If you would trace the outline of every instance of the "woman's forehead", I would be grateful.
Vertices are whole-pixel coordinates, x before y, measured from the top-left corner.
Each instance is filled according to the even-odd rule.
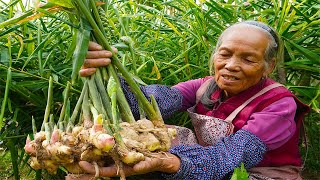
[[[254,28],[234,28],[224,34],[223,35],[221,39],[221,43],[217,51],[226,50],[231,52],[235,52],[240,53],[243,55],[252,55],[259,56],[263,57],[265,53],[269,43],[269,39],[267,35],[265,33]]]
[[[249,34],[250,35],[252,33],[259,34],[260,36],[264,36],[268,38],[269,36],[268,32],[265,30],[259,27],[253,25],[247,24],[237,24],[230,27],[223,32],[222,37],[227,36],[231,34],[236,34],[241,35],[241,34],[245,35]]]
[[[265,47],[265,49],[269,42],[269,39],[268,35],[264,32],[256,28],[240,27],[235,27],[229,30],[224,33],[221,39],[222,43],[221,46],[223,46],[223,44],[231,44],[233,43],[239,45],[258,46]]]

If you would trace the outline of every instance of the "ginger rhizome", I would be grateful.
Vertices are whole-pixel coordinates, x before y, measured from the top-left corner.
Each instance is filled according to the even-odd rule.
[[[137,163],[155,155],[154,153],[160,153],[168,151],[171,145],[171,141],[175,135],[175,130],[166,128],[166,126],[157,119],[157,124],[143,117],[142,119],[135,121],[131,113],[130,121],[126,121],[126,116],[120,113],[125,109],[126,115],[130,115],[127,102],[120,102],[126,98],[117,98],[120,96],[124,96],[120,85],[110,73],[107,84],[103,86],[105,92],[101,93],[102,87],[98,87],[98,79],[103,76],[94,74],[92,77],[86,79],[80,96],[71,118],[66,118],[56,123],[52,120],[44,119],[41,131],[37,132],[34,127],[33,141],[29,135],[26,140],[25,151],[31,156],[30,161],[30,166],[35,169],[46,169],[50,174],[55,174],[59,167],[64,167],[69,173],[78,174],[84,173],[78,164],[79,161],[87,161],[98,166],[105,166],[115,163],[119,166],[119,172],[123,179],[126,177],[121,168],[123,163],[129,165],[133,165]],[[106,98],[110,106],[108,111],[102,101],[103,95],[109,94]],[[75,120],[74,116],[78,117],[78,123],[74,126]],[[52,88],[52,79],[49,85],[49,89]],[[156,107],[154,99],[150,102]],[[59,115],[66,117],[65,113]],[[78,116],[73,114],[78,112]],[[97,73],[101,73],[100,69]],[[46,112],[51,112],[47,109]],[[48,94],[49,99],[51,95]],[[32,121],[35,127],[34,121]]]

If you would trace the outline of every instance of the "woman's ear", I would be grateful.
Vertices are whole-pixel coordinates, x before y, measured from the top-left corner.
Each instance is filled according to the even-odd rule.
[[[216,53],[214,52],[213,52],[210,57],[209,62],[209,69],[210,75],[213,75],[214,73],[214,61]]]
[[[267,67],[263,75],[265,77],[266,77],[270,74],[271,74],[275,67],[275,63],[276,61],[274,57],[271,62],[267,64]]]

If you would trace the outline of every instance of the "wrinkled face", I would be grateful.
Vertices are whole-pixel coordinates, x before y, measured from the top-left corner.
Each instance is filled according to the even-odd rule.
[[[264,59],[264,55],[269,41],[268,37],[266,33],[256,28],[244,27],[235,27],[231,29],[224,34],[222,38],[222,42],[220,46],[217,50],[214,55],[214,62],[215,80],[219,87],[224,91],[226,96],[229,97],[233,96],[243,91],[256,84],[260,81],[262,77],[268,75],[272,71],[273,67],[267,65],[266,61]]]

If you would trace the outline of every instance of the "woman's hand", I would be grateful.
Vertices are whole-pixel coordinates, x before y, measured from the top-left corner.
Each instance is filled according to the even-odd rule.
[[[102,46],[94,42],[91,42],[90,40],[87,54],[83,65],[80,71],[79,72],[80,76],[89,76],[95,73],[96,72],[96,68],[106,66],[111,63],[112,54],[110,51],[104,50]],[[118,52],[116,48],[113,48],[113,50],[116,54]]]
[[[162,154],[158,154],[153,157],[148,157],[143,161],[141,161],[133,166],[124,165],[123,168],[125,175],[128,176],[143,174],[156,171],[167,173],[175,173],[179,170],[180,164],[180,159],[176,156],[172,154],[168,153],[164,153]],[[82,179],[84,179],[82,180],[89,179],[95,177],[96,171],[94,165],[91,164],[85,161],[80,161],[79,164],[82,169],[89,174],[78,176],[76,177]],[[104,177],[115,177],[120,176],[119,172],[119,168],[115,165],[110,165],[112,166],[104,167],[100,167],[99,170],[99,176]],[[73,179],[72,175],[68,175],[66,178],[67,180],[71,180]]]

